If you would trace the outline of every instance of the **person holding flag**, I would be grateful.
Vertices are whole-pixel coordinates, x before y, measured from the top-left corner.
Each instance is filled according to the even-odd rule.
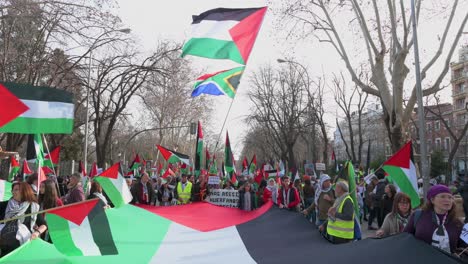
[[[149,205],[152,200],[153,200],[155,195],[150,180],[149,175],[145,172],[144,172],[141,177],[139,181],[132,186],[131,190],[130,190],[133,197],[132,201],[129,203],[134,204],[142,204]]]
[[[63,197],[62,196],[62,200],[65,205],[80,202],[85,200],[85,196],[81,184],[81,175],[77,172],[71,175],[67,186],[68,190],[67,194]]]

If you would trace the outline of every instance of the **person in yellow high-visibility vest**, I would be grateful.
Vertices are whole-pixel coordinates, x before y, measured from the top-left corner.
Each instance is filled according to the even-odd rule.
[[[181,181],[177,184],[175,193],[175,197],[177,200],[177,204],[187,204],[191,202],[192,192],[192,184],[191,182],[186,179],[188,179],[188,175],[184,174],[182,174],[181,179]]]
[[[333,243],[337,244],[346,243],[352,241],[354,237],[354,205],[352,199],[349,194],[349,189],[348,184],[344,181],[340,181],[336,183],[335,189],[336,199],[334,205],[329,209],[328,214],[328,219],[326,223],[320,227],[321,231],[326,238]],[[326,230],[326,233],[323,232]]]

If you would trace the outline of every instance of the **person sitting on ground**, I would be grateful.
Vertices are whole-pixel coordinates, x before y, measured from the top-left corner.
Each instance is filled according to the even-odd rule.
[[[40,210],[44,210],[57,207],[59,206],[63,206],[63,204],[62,200],[58,197],[56,183],[52,180],[49,179],[42,182],[41,182],[39,190],[38,202],[40,206]]]
[[[299,211],[298,208],[299,208],[300,200],[299,194],[296,188],[295,187],[290,185],[290,180],[288,176],[283,176],[282,179],[282,186],[280,190],[277,192],[279,193],[277,203],[280,209],[285,208],[294,211]]]
[[[83,189],[81,185],[81,175],[78,173],[73,173],[70,177],[69,182],[67,186],[68,190],[67,194],[63,197],[61,198],[63,202],[65,205],[80,202],[85,200]]]
[[[154,195],[154,191],[152,185],[151,186],[149,175],[145,172],[144,172],[141,177],[139,181],[137,183],[133,184],[131,190],[130,190],[133,197],[131,202],[129,203],[133,204],[137,204],[135,203],[149,205],[152,200]]]
[[[90,195],[88,196],[88,200],[89,199],[99,198],[104,204],[104,208],[108,208],[110,207],[106,198],[103,193],[101,185],[97,182],[96,181],[92,181],[90,191]]]
[[[376,237],[385,237],[390,236],[401,233],[404,229],[408,223],[408,219],[411,213],[411,200],[409,196],[403,193],[397,193],[394,199],[392,211],[388,214],[386,216],[383,223],[382,227],[376,233]]]
[[[354,237],[354,204],[352,199],[349,193],[349,189],[348,184],[344,181],[340,181],[336,183],[335,190],[336,199],[333,205],[328,212],[328,220],[324,224],[319,227],[319,229],[324,236],[331,242],[335,244],[339,244],[351,242]]]
[[[423,241],[448,253],[453,253],[462,243],[460,236],[463,227],[463,223],[457,218],[453,195],[451,193],[449,188],[443,185],[433,185],[427,193],[427,200],[422,210],[420,209],[415,211],[410,217],[404,231],[413,235],[418,239]]]
[[[34,214],[29,216],[8,222],[2,229],[0,241],[1,255],[3,257],[28,241],[40,237],[47,229],[46,223],[42,215],[43,214]],[[40,209],[33,191],[30,185],[25,182],[17,182],[12,184],[12,191],[13,197],[9,200],[5,214],[5,219],[9,219],[33,213],[37,213]]]
[[[256,209],[255,201],[254,198],[255,194],[251,187],[251,184],[247,182],[239,190],[239,208],[242,210],[247,211],[251,211],[255,209]]]

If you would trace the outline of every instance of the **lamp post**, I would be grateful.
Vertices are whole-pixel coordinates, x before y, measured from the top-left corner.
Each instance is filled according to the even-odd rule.
[[[313,97],[310,93],[309,87],[310,81],[311,80],[307,70],[303,65],[298,62],[295,61],[278,58],[277,61],[279,63],[288,63],[294,66],[300,66],[298,67],[302,68],[302,72],[298,71],[300,75],[302,80],[307,87],[307,91],[309,96],[309,98],[313,99]],[[312,140],[315,140],[316,134],[315,128],[316,129],[315,117],[316,116],[312,115]],[[307,148],[307,152],[311,151],[312,161],[314,163],[316,162],[315,149],[315,147],[313,151],[310,147],[314,145],[309,143],[308,142],[309,146]],[[304,72],[305,74],[308,80],[305,80],[304,76]],[[310,108],[310,104],[308,104],[309,110]]]
[[[91,46],[89,50],[89,58],[88,73],[87,80],[88,86],[87,84],[86,99],[86,111],[85,132],[84,154],[84,168],[87,169],[88,148],[88,144],[89,122],[89,97],[90,87],[91,71],[92,57],[92,53],[93,49],[98,42],[99,42],[100,38],[110,33],[115,32],[119,32],[123,33],[128,34],[131,32],[131,28],[124,28],[122,29],[114,30],[110,30],[105,32],[98,36]]]

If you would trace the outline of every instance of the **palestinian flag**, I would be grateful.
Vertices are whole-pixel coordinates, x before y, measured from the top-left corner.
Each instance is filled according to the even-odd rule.
[[[135,170],[139,168],[142,164],[140,158],[138,154],[136,154],[135,158],[132,163],[130,167],[130,170]]]
[[[276,177],[277,177],[279,173],[278,174],[278,170],[273,169],[271,170],[264,170],[264,174],[265,178],[270,179],[276,179]]]
[[[89,177],[92,178],[98,175],[98,168],[96,163],[95,161],[92,165],[91,169],[89,173]]]
[[[21,171],[20,175],[21,174],[24,180],[25,180],[27,175],[33,174],[33,172],[29,167],[27,160],[23,160],[23,162]]]
[[[9,172],[8,181],[10,181],[10,183],[19,172],[20,168],[20,166],[18,162],[14,156],[11,156],[10,159],[10,168]]]
[[[34,146],[35,150],[35,154],[37,163],[38,173],[38,185],[36,186],[40,186],[41,182],[45,180],[46,180],[46,173],[44,170],[44,168],[51,170],[47,167],[43,167],[44,161],[44,154],[42,140],[42,136],[39,134],[34,134],[33,139]]]
[[[51,167],[44,166],[42,166],[42,168],[43,172],[47,175],[52,175],[50,174],[54,175],[55,173],[53,172],[55,171],[50,168]]]
[[[249,166],[248,162],[247,157],[244,156],[243,162],[242,165],[242,171],[246,170],[247,168],[248,170],[248,164]]]
[[[232,176],[232,173],[235,172],[234,162],[233,155],[231,148],[230,143],[228,132],[226,132],[225,150],[224,155],[225,158],[224,163],[225,171],[229,174],[227,175]]]
[[[68,206],[60,207],[47,212],[46,216],[50,235],[53,240],[57,250],[67,256],[91,256],[114,255],[119,254],[112,235],[108,219],[104,211],[104,205],[100,199],[94,199]]]
[[[208,74],[198,77],[194,86],[191,96],[194,97],[198,96],[202,94],[217,95],[225,95],[231,98],[235,97],[245,66],[243,66],[227,70],[225,70],[214,73]]]
[[[121,207],[128,203],[132,200],[132,196],[129,189],[125,179],[120,172],[120,162],[118,162],[102,173],[97,177],[95,179],[102,187],[105,192],[115,207]]]
[[[296,263],[308,263],[311,259],[318,263],[343,263],[356,258],[356,252],[379,252],[379,264],[394,264],[396,258],[404,263],[420,264],[431,263],[458,264],[461,260],[439,251],[431,246],[418,240],[411,234],[403,233],[383,239],[368,239],[340,245],[338,255],[336,245],[332,245],[320,236],[318,230],[311,227],[310,222],[300,214],[277,208],[268,203],[256,210],[247,212],[234,208],[221,207],[206,203],[193,203],[188,205],[163,207],[126,205],[120,208],[114,208],[105,210],[114,243],[118,251],[118,255],[88,256],[68,256],[57,250],[56,246],[39,239],[27,243],[0,259],[0,263],[30,263],[39,264],[62,263],[85,264],[156,263],[201,263],[205,264],[230,263],[264,263],[273,264]],[[375,258],[360,258],[359,264],[376,264]],[[67,229],[71,224],[63,225]],[[405,249],[411,249],[411,255]],[[90,236],[88,241],[94,241]]]
[[[211,162],[211,159],[210,154],[208,150],[208,147],[206,147],[205,150],[205,169],[208,170]]]
[[[164,159],[168,162],[172,164],[173,163],[182,162],[188,165],[190,165],[189,156],[184,154],[183,154],[173,151],[161,146],[162,145],[157,145],[157,147],[161,153]]]
[[[12,183],[7,181],[3,180],[0,179],[0,201],[8,201],[12,196]]]
[[[60,157],[60,153],[61,147],[59,146],[57,147],[44,157],[44,166],[52,167],[56,167],[58,165]]]
[[[357,216],[359,216],[359,205],[358,205],[356,193],[357,193],[356,187],[355,172],[353,165],[351,161],[347,161],[343,169],[338,176],[338,178],[340,178],[348,183],[350,196],[352,199],[354,204],[355,214]]]
[[[220,8],[209,10],[197,16],[193,16],[192,29],[192,38],[186,42],[182,50],[182,57],[189,55],[214,59],[228,59],[243,65],[246,65],[267,9],[265,6],[258,8],[238,8],[234,9],[224,8]]]
[[[171,168],[167,168],[167,170],[162,174],[162,178],[165,179],[169,177],[170,176],[174,176],[174,177],[176,176],[174,172],[173,172]]]
[[[412,154],[412,142],[410,141],[403,146],[400,150],[391,157],[384,163],[382,168],[387,172],[394,182],[400,189],[404,193],[408,195],[411,199],[412,208],[416,208],[420,203],[420,199],[418,194],[417,179],[416,168],[413,161]]]
[[[253,175],[255,175],[256,168],[257,166],[256,154],[255,153],[250,163],[249,168],[249,173]]]
[[[0,82],[0,107],[1,111],[0,120],[0,133],[43,134],[41,133],[54,134],[71,134],[73,131],[74,106],[72,93],[62,90],[55,89],[47,87],[39,87],[26,84],[13,83],[9,82]]]
[[[200,174],[202,163],[203,142],[203,133],[201,123],[202,122],[198,121],[197,138],[195,149],[196,149],[195,158],[195,175],[197,178]]]
[[[87,176],[86,169],[84,166],[83,162],[80,159],[79,164],[79,166],[78,171],[82,177],[83,177]]]

